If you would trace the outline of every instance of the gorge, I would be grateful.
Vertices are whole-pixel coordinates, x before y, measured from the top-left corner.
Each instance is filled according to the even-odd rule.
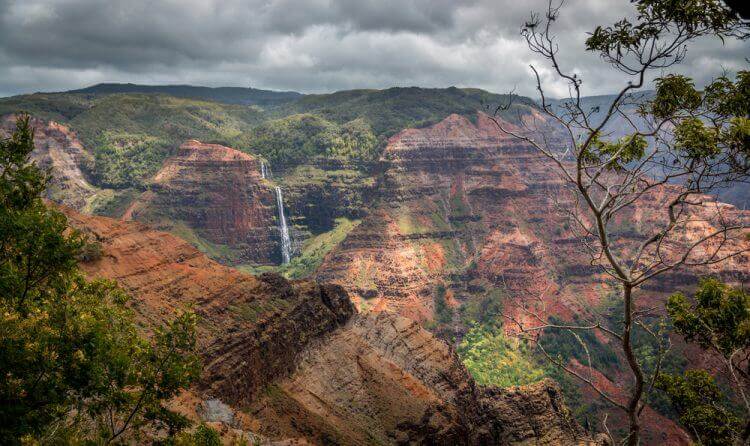
[[[343,156],[330,145],[299,160],[290,156],[269,161],[274,148],[294,154],[312,148],[294,146],[289,134],[254,153],[243,138],[260,139],[259,133],[241,130],[206,135],[204,127],[178,131],[170,148],[142,180],[117,189],[96,181],[98,140],[81,141],[75,129],[101,134],[113,129],[88,127],[108,120],[63,116],[59,124],[43,109],[33,121],[37,142],[34,159],[53,170],[48,198],[62,207],[71,224],[102,246],[101,258],[81,263],[87,276],[113,279],[132,295],[131,307],[146,331],[166,321],[177,308],[193,307],[199,316],[199,350],[205,366],[199,383],[174,404],[198,422],[202,419],[196,408],[218,399],[232,410],[234,423],[215,422],[226,438],[248,431],[268,442],[281,441],[322,444],[603,444],[599,427],[588,425],[591,412],[610,413],[613,429],[623,428],[621,419],[597,402],[566,407],[575,392],[594,402],[597,398],[572,381],[552,382],[560,377],[541,366],[524,346],[510,344],[508,357],[534,365],[535,382],[505,389],[472,376],[466,354],[482,345],[466,344],[473,334],[497,330],[500,337],[513,334],[508,317],[523,321],[529,307],[554,320],[585,321],[612,303],[614,281],[589,262],[578,238],[559,211],[571,194],[544,156],[528,144],[501,132],[471,91],[447,90],[438,94],[464,99],[464,110],[439,111],[429,120],[380,131],[377,157],[355,152]],[[692,291],[699,276],[712,275],[734,284],[750,280],[750,256],[744,254],[704,268],[677,270],[655,285],[639,290],[639,305],[663,315],[663,300],[676,290]],[[598,357],[610,361],[591,366],[576,348],[567,363],[594,377],[621,399],[629,377],[621,371],[622,360],[606,339],[593,339]],[[689,437],[672,413],[655,404],[646,408],[645,444],[689,444]],[[654,192],[648,206],[634,208],[628,219],[617,222],[617,243],[632,244],[644,237],[643,229],[661,220],[656,208],[673,192],[668,188]],[[556,136],[536,106],[527,100],[500,117],[508,128]],[[747,223],[750,213],[706,196],[700,220],[679,244],[689,243],[712,229],[711,210],[720,206],[728,218]],[[337,108],[327,104],[316,110],[305,98],[270,109],[271,122],[287,107],[326,115]],[[388,92],[387,112],[396,115],[402,100],[413,105],[414,90]],[[337,131],[337,143],[349,134],[341,128],[359,117],[348,115],[303,142]],[[710,355],[693,355],[685,366],[711,366]],[[168,129],[184,122],[170,111],[163,111]],[[8,135],[15,124],[15,115],[4,116],[2,131]],[[226,124],[236,110],[211,103],[228,114],[215,122]],[[572,341],[559,333],[541,341],[565,344]],[[191,104],[185,112],[203,115],[206,105]],[[379,93],[360,93],[368,105],[379,100]],[[93,101],[84,112],[91,115],[103,106]],[[749,240],[732,240],[731,247],[750,246]],[[156,101],[125,96],[105,100]],[[0,110],[18,105],[0,99]],[[505,369],[517,374],[520,366],[514,362]],[[299,119],[306,125],[317,122],[308,116]],[[154,136],[162,128],[141,130]],[[676,340],[677,352],[688,347]]]

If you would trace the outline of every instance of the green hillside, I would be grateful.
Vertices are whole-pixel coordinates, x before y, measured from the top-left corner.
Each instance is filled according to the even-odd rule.
[[[208,142],[221,142],[227,144],[264,121],[264,114],[255,107],[181,98],[163,95],[129,94],[115,94],[97,95],[74,93],[53,93],[18,96],[0,100],[0,116],[9,113],[26,112],[43,119],[51,119],[67,125],[75,130],[87,149],[94,155],[95,165],[88,166],[93,181],[100,186],[118,188],[140,186],[182,142],[188,139],[197,139]]]
[[[124,93],[133,94],[163,94],[182,98],[215,101],[230,104],[267,106],[276,105],[298,99],[303,95],[292,91],[276,91],[237,87],[208,87],[185,85],[142,85],[127,83],[103,83],[77,90],[71,90],[66,93],[103,94],[120,94]]]
[[[492,93],[478,89],[461,89],[454,87],[444,89],[410,88],[391,88],[383,90],[355,90],[343,91],[330,94],[307,95],[296,101],[284,104],[269,110],[272,115],[283,116],[298,113],[312,113],[341,124],[360,118],[367,120],[378,137],[388,137],[405,128],[426,126],[438,122],[454,112],[473,118],[477,110],[489,108],[492,112],[498,104],[507,103],[507,96]],[[514,101],[519,105],[534,106],[533,100],[521,97],[514,97]],[[515,118],[515,109],[502,114],[510,120]]]
[[[310,95],[239,88],[216,89],[187,86],[143,86],[128,84],[103,84],[68,93],[40,93],[0,99],[0,115],[25,111],[39,118],[55,120],[71,127],[94,156],[94,164],[87,167],[92,181],[98,186],[116,189],[141,188],[178,146],[188,139],[220,143],[263,156],[273,163],[290,166],[308,163],[320,158],[332,158],[359,161],[375,160],[385,145],[386,139],[404,128],[430,125],[455,112],[473,118],[478,110],[493,110],[498,104],[507,102],[507,97],[476,89],[458,89],[392,88],[384,90],[353,90],[326,94]],[[506,119],[515,120],[517,111],[534,104],[529,98],[515,98],[517,105],[503,114]],[[252,100],[269,106],[264,109],[254,105],[227,102],[247,102]],[[205,96],[215,100],[205,100],[187,96]]]

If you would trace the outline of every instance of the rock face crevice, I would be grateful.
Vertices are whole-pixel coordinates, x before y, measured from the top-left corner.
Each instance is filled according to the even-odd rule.
[[[218,264],[175,236],[154,230],[140,223],[83,215],[66,208],[71,224],[102,244],[103,257],[81,265],[87,275],[114,279],[133,296],[131,306],[147,331],[173,317],[175,312],[191,306],[199,315],[199,348],[204,361],[203,376],[194,390],[206,400],[217,398],[245,412],[243,427],[274,439],[303,439],[314,444],[442,444],[446,445],[527,444],[530,438],[555,438],[558,445],[589,444],[577,425],[563,422],[562,402],[533,387],[505,393],[497,388],[493,393],[479,390],[451,348],[411,320],[387,313],[356,314],[347,293],[338,285],[323,285],[310,281],[289,281],[273,273],[255,277]],[[516,419],[528,416],[529,407],[533,407],[534,429]]]

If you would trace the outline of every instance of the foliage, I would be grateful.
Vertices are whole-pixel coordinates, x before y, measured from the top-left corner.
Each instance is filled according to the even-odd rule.
[[[335,158],[370,160],[375,160],[379,154],[376,150],[377,146],[377,140],[370,127],[367,121],[361,118],[357,118],[342,125],[333,140],[331,145],[327,148],[326,155]]]
[[[85,213],[117,218],[121,217],[134,200],[142,193],[140,190],[130,188],[117,190],[109,189],[102,189],[89,201],[83,211]]]
[[[197,426],[193,432],[183,432],[164,443],[164,446],[221,446],[221,438],[219,432],[203,423],[202,423]]]
[[[242,137],[247,139],[246,145],[240,144],[249,151],[262,154],[272,162],[287,165],[295,165],[310,161],[318,157],[327,157],[369,161],[376,157],[376,139],[365,120],[358,119],[339,125],[313,114],[296,114],[284,118],[268,121],[253,129],[250,134]]]
[[[535,365],[529,358],[530,354],[523,344],[514,345],[503,335],[501,327],[475,324],[467,333],[458,347],[457,352],[470,373],[479,384],[505,387],[530,384],[539,381],[544,378],[545,374],[544,370]]]
[[[736,352],[750,347],[750,295],[741,289],[730,287],[712,278],[705,278],[700,281],[699,286],[695,294],[695,304],[690,303],[685,295],[681,293],[676,293],[669,298],[667,305],[667,311],[672,320],[677,333],[683,335],[688,342],[695,342],[705,349],[714,349],[719,353],[728,357]]]
[[[41,119],[52,119],[72,127],[96,159],[89,172],[95,185],[119,189],[131,187],[142,188],[144,182],[178,146],[188,139],[219,143],[262,155],[272,162],[299,164],[318,156],[355,161],[376,161],[388,137],[405,128],[433,124],[455,112],[473,118],[477,110],[507,102],[507,97],[476,89],[442,89],[396,88],[385,90],[354,90],[322,95],[307,95],[295,100],[296,95],[284,93],[257,96],[263,91],[240,91],[178,86],[174,88],[104,85],[76,92],[29,95],[0,99],[0,115],[26,111]],[[504,113],[507,120],[518,121],[518,113],[535,106],[529,99],[514,97],[514,105]],[[245,101],[245,95],[270,107],[264,112],[252,106],[232,104]]]
[[[81,247],[80,251],[77,256],[78,260],[83,263],[94,262],[100,259],[103,255],[102,246],[98,241],[88,241]]]
[[[648,144],[645,138],[640,135],[628,135],[616,141],[607,141],[603,140],[598,137],[593,138],[591,145],[585,149],[585,159],[588,163],[595,164],[604,164],[608,170],[619,171],[624,169],[627,164],[641,159],[645,155]]]
[[[681,75],[668,75],[661,78],[656,79],[656,94],[654,99],[650,105],[653,116],[657,118],[667,118],[674,115],[684,109],[691,110],[695,110],[700,106],[702,102],[700,93],[696,90],[693,81],[688,77]]]
[[[552,327],[546,329],[539,343],[550,356],[557,357],[564,363],[574,358],[584,365],[592,364],[592,366],[607,370],[613,370],[619,363],[618,357],[612,348],[608,345],[599,341],[594,330],[571,330]],[[550,317],[549,324],[565,326],[570,324],[556,317]],[[575,319],[574,324],[580,322]]]
[[[116,189],[122,189],[134,187],[143,187],[145,181],[158,171],[170,151],[169,142],[147,135],[106,132],[100,136],[94,148],[95,164],[93,168],[93,177],[100,186]]]
[[[636,0],[637,19],[635,23],[625,18],[609,27],[598,26],[586,41],[587,50],[618,57],[630,51],[638,51],[644,43],[657,38],[676,28],[686,30],[692,38],[708,35],[725,37],[733,35],[738,18],[721,0]]]
[[[228,144],[244,132],[249,131],[263,119],[263,113],[252,107],[161,95],[135,94],[101,94],[57,93],[20,96],[0,100],[0,115],[8,113],[28,112],[41,119],[52,119],[71,127],[81,139],[85,147],[95,155],[96,163],[90,167],[92,179],[101,185],[117,188],[141,186],[144,179],[155,172],[167,156],[187,139],[197,139],[208,142],[214,141]]]
[[[238,87],[208,87],[185,85],[149,85],[104,83],[73,91],[68,93],[79,93],[103,95],[108,94],[130,93],[149,94],[163,94],[181,98],[193,99],[231,104],[269,106],[291,101],[303,96],[299,93],[288,91],[275,91]]]
[[[443,284],[437,286],[434,294],[435,316],[435,321],[440,324],[451,324],[453,317],[453,313],[446,299],[446,288]]]
[[[341,124],[360,118],[367,121],[383,146],[385,139],[406,128],[430,125],[440,121],[452,113],[456,113],[473,118],[479,110],[507,103],[509,97],[490,93],[477,89],[461,89],[453,87],[445,89],[410,88],[391,88],[383,90],[352,90],[320,95],[308,95],[297,101],[283,105],[271,112],[286,115],[296,113],[314,113],[328,120]],[[503,112],[504,117],[512,121],[518,121],[516,112],[526,110],[534,106],[531,100],[514,96],[515,104],[508,110]]]
[[[204,424],[200,424],[196,430],[193,434],[193,438],[196,446],[221,446],[221,440],[218,432]]]
[[[464,303],[460,308],[463,323],[468,324],[474,323],[485,324],[491,324],[502,317],[503,307],[503,302],[505,294],[501,288],[493,288],[476,299],[470,300]]]
[[[703,278],[691,302],[683,293],[674,293],[667,302],[667,311],[677,332],[688,341],[716,354],[722,359],[729,373],[730,387],[735,393],[735,397],[744,402],[744,420],[740,420],[731,410],[731,406],[721,394],[712,377],[704,370],[689,371],[683,375],[667,375],[660,377],[658,384],[669,396],[680,416],[681,421],[702,444],[729,444],[732,440],[738,443],[746,443],[750,434],[750,410],[745,392],[750,380],[745,369],[750,349],[750,296],[743,289],[731,287],[713,278]]]
[[[305,241],[300,255],[295,257],[287,264],[282,266],[280,272],[288,278],[293,279],[299,279],[308,277],[314,273],[322,263],[326,255],[334,248],[345,239],[349,232],[350,232],[360,224],[360,220],[351,220],[342,217],[336,219],[334,228],[330,231],[315,236]]]
[[[738,437],[741,426],[740,420],[731,411],[726,408],[726,397],[722,394],[711,375],[704,370],[690,370],[681,375],[661,374],[657,381],[657,386],[669,396],[680,414],[680,421],[698,441],[700,445],[711,446],[731,445]]]
[[[198,363],[195,354],[195,316],[191,313],[182,314],[166,327],[157,329],[152,342],[141,337],[125,304],[127,297],[114,283],[102,280],[87,281],[78,270],[77,263],[86,242],[80,233],[69,228],[64,214],[45,206],[40,198],[48,177],[28,161],[33,147],[33,136],[26,118],[19,120],[17,130],[10,139],[0,142],[0,346],[0,368],[3,378],[0,384],[0,436],[11,444],[38,439],[55,442],[73,434],[76,441],[100,439],[108,442],[132,428],[148,424],[174,425],[174,416],[161,405],[198,375]]]

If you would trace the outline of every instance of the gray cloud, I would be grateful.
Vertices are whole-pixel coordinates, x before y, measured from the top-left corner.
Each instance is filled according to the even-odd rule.
[[[547,0],[108,0],[0,0],[0,95],[76,88],[99,82],[188,83],[207,85],[236,85],[315,92],[352,88],[378,88],[396,85],[444,86],[475,86],[501,92],[514,88],[521,94],[534,94],[528,64],[538,64],[548,88],[556,95],[565,95],[565,89],[526,47],[517,32],[532,10],[543,10]],[[586,35],[596,24],[608,23],[630,12],[628,0],[569,0],[556,26],[562,49],[559,56],[567,69],[578,71],[585,81],[586,94],[604,94],[622,85],[624,80],[582,48]],[[692,48],[682,70],[703,83],[723,68],[733,71],[746,66],[743,57],[750,53],[748,43],[704,41]]]

